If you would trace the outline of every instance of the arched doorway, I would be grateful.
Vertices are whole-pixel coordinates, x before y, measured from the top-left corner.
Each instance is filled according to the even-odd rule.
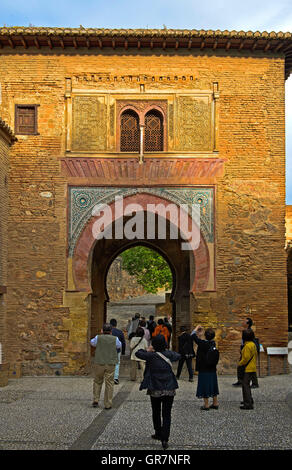
[[[164,257],[169,265],[173,276],[173,285],[170,299],[172,306],[173,342],[173,348],[176,348],[176,332],[180,325],[184,324],[191,325],[190,310],[190,286],[191,282],[190,263],[190,255],[188,251],[182,252],[180,245],[180,240],[154,240],[151,242],[144,240],[132,242],[128,240],[109,240],[103,239],[96,242],[92,256],[92,266],[91,277],[92,281],[90,334],[93,336],[99,331],[103,324],[107,319],[107,306],[109,299],[106,286],[106,279],[108,271],[113,261],[122,251],[138,245],[146,246],[156,251]]]
[[[151,314],[155,317],[172,317],[172,305],[170,299],[175,283],[171,268],[166,260],[158,251],[143,245],[138,245],[129,248],[121,252],[112,262],[107,272],[106,279],[106,293],[108,298],[107,307],[107,321],[112,318],[116,319],[120,329],[127,329],[132,318],[138,313],[143,321],[147,322]]]
[[[159,204],[162,209],[168,207],[170,201],[154,194],[141,191],[137,193],[128,195],[124,199],[124,203],[128,205],[135,205],[140,207],[140,215],[144,220],[145,233],[137,239],[130,239],[126,237],[105,237],[97,239],[94,227],[97,219],[93,214],[84,226],[77,241],[72,258],[72,278],[76,295],[84,293],[87,299],[83,296],[83,305],[88,304],[88,315],[86,319],[88,339],[99,332],[106,318],[106,310],[108,298],[106,290],[106,277],[109,267],[114,259],[124,250],[137,244],[147,246],[159,252],[167,261],[172,270],[175,281],[171,299],[173,306],[173,348],[176,349],[177,333],[182,324],[191,326],[192,322],[190,307],[190,299],[191,293],[202,291],[206,289],[209,281],[210,263],[209,250],[203,234],[197,229],[200,234],[199,245],[189,250],[182,249],[183,243],[187,238],[186,236],[173,238],[172,234],[179,222],[171,218],[166,210],[162,211],[163,216],[158,213],[152,214],[152,227],[149,226],[149,206]],[[110,231],[115,224],[121,220],[124,229],[130,217],[126,215],[121,216],[118,212],[113,201],[109,206],[111,215],[104,228],[104,232]],[[158,236],[158,228],[162,219],[166,225],[166,236],[162,238]],[[145,235],[154,227],[152,238]],[[191,221],[192,219],[188,214],[187,216]]]

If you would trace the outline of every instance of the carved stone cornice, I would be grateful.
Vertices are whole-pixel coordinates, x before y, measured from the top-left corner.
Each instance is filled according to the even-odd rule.
[[[237,50],[241,52],[247,51],[251,54],[256,54],[260,51],[267,53],[281,53],[285,54],[286,78],[288,78],[292,70],[292,32],[268,32],[205,30],[147,29],[114,29],[82,28],[58,28],[36,27],[1,27],[0,32],[0,48],[6,47],[13,48],[21,47],[26,50],[31,47],[37,48],[39,50],[44,47],[51,49],[59,48],[63,52],[68,48],[102,49],[108,47],[115,49],[122,48],[126,50],[133,48],[159,48],[165,51],[184,48],[190,51],[208,49],[212,50],[223,49],[228,53],[233,50]]]

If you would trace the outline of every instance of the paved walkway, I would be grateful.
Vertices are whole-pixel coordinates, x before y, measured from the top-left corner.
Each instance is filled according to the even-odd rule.
[[[152,427],[150,401],[145,391],[139,392],[139,383],[134,383],[122,378],[119,385],[115,386],[114,407],[110,410],[104,410],[102,400],[100,409],[91,408],[92,396],[92,377],[25,377],[9,381],[8,387],[0,388],[0,450],[66,450],[75,449],[114,450],[149,450],[161,452],[161,443],[151,439]],[[189,383],[186,378],[179,381],[180,387],[175,398],[172,416],[172,424],[169,450],[213,450],[227,449],[231,450],[252,449],[292,449],[292,374],[261,378],[259,381],[260,388],[253,391],[256,406],[253,411],[240,411],[241,390],[230,385],[235,381],[235,377],[219,376],[220,402],[220,410],[200,411],[201,402],[195,396],[197,376],[194,383]]]

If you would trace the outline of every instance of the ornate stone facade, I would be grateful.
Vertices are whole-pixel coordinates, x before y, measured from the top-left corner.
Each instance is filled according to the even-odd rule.
[[[73,102],[72,131],[72,151],[89,151],[98,152],[107,150],[106,130],[107,118],[105,99],[104,97],[75,96]]]
[[[214,326],[221,355],[220,372],[235,374],[243,316],[252,316],[262,346],[287,346],[287,292],[285,238],[285,167],[284,74],[289,75],[292,65],[292,34],[208,31],[138,30],[100,30],[29,28],[0,28],[1,81],[2,97],[0,115],[14,129],[16,105],[37,106],[37,134],[19,136],[10,153],[8,238],[7,314],[5,318],[10,370],[27,374],[85,374],[90,362],[89,336],[98,330],[105,318],[107,300],[105,288],[105,279],[109,264],[123,250],[133,245],[126,239],[97,242],[91,235],[95,218],[90,212],[95,203],[106,199],[110,204],[115,194],[124,194],[132,204],[141,204],[145,212],[149,202],[162,203],[199,202],[201,209],[201,244],[191,253],[184,253],[176,240],[140,240],[165,256],[174,272],[175,284],[171,297],[174,313],[174,348],[180,324]],[[151,109],[160,110],[163,124],[163,152],[119,152],[120,115],[127,106],[136,108],[140,118]],[[283,372],[281,358],[274,357],[271,366],[272,373]],[[261,374],[267,374],[266,355],[262,353]],[[143,143],[143,121],[140,120],[140,138]]]

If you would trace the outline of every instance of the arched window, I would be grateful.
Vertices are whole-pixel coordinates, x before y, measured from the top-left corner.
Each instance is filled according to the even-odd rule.
[[[154,109],[148,112],[145,116],[145,137],[144,148],[145,152],[163,151],[163,118],[161,113]]]
[[[132,110],[128,109],[122,113],[121,117],[120,132],[120,152],[139,152],[140,148],[140,137],[139,122],[139,118],[137,114]]]

